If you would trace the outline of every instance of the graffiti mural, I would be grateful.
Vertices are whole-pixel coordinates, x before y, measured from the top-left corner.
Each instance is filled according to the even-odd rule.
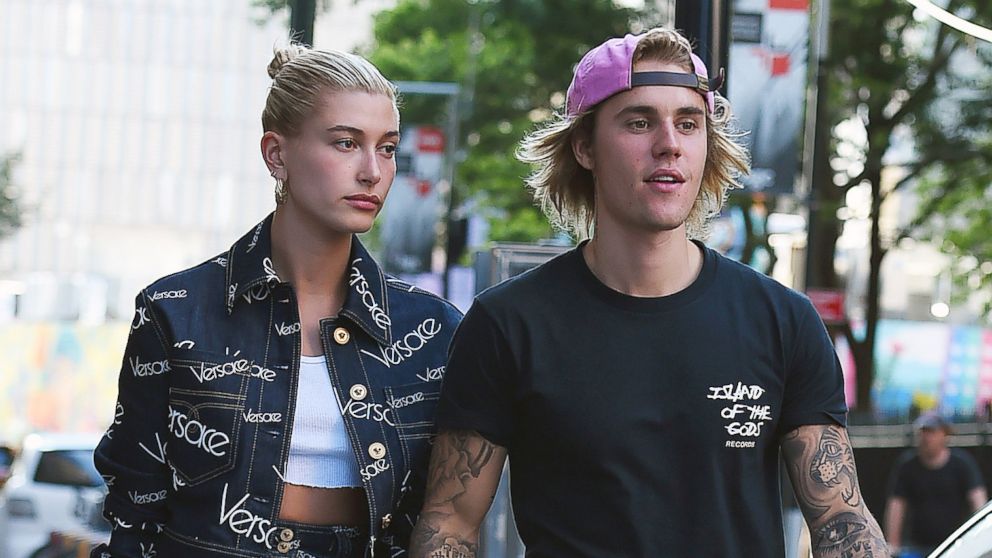
[[[992,399],[992,330],[971,326],[962,326],[933,322],[920,322],[881,320],[877,333],[876,358],[876,375],[873,393],[876,409],[886,414],[905,415],[914,407],[921,410],[937,409],[946,415],[974,416],[986,413],[986,406]]]
[[[14,441],[30,431],[102,432],[112,420],[118,373],[129,328],[129,323],[120,323],[86,326],[69,323],[19,323],[0,326],[0,415],[0,440]]]

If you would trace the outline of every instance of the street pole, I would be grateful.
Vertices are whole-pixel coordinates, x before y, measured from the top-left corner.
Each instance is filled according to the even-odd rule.
[[[726,68],[729,55],[729,29],[732,0],[711,0],[707,1],[677,2],[675,8],[675,27],[680,30],[695,44],[697,53],[707,65],[713,78],[721,67]],[[726,97],[726,89],[721,92]]]
[[[712,7],[709,2],[700,2],[696,1],[690,2],[683,1],[676,3],[675,12],[675,27],[680,30],[695,44],[698,55],[708,64],[711,57],[710,47],[711,41],[711,26],[710,22]]]
[[[446,234],[450,234],[453,217],[458,201],[455,190],[455,174],[459,145],[460,122],[462,118],[460,98],[462,94],[462,89],[457,83],[443,82],[430,82],[398,81],[395,84],[401,94],[406,95],[418,94],[423,95],[438,95],[447,97],[447,125],[445,143],[445,178],[448,183],[448,196],[444,216],[444,220],[446,227]],[[449,295],[449,271],[452,264],[452,259],[446,248],[445,257],[444,274],[442,278],[442,294],[446,299]]]
[[[316,6],[316,0],[289,0],[290,12],[290,32],[293,39],[308,46],[313,46],[314,29]]]
[[[803,194],[807,207],[807,233],[806,258],[803,283],[806,291],[810,288],[836,288],[836,275],[833,270],[832,251],[828,249],[835,239],[836,234],[827,234],[826,227],[830,226],[834,218],[826,213],[834,208],[827,190],[832,184],[832,174],[829,163],[831,131],[829,127],[828,90],[825,62],[828,52],[829,0],[818,0],[815,4],[815,21],[811,28],[811,67],[815,68],[815,91],[807,92],[807,112],[803,161]]]

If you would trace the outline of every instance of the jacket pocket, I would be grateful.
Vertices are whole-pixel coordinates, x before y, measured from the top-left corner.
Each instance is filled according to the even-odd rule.
[[[250,378],[257,377],[269,379],[266,375],[274,376],[275,372],[259,367],[252,361],[239,355],[229,355],[189,349],[176,348],[170,353],[171,385],[175,387],[197,391],[225,394],[244,394]]]
[[[431,441],[436,432],[435,413],[440,393],[441,381],[423,382],[385,387],[386,400],[393,413],[394,421],[403,454],[409,468],[425,466],[429,455]]]
[[[168,426],[171,436],[167,451],[170,464],[182,481],[188,486],[193,486],[215,477],[232,469],[235,465],[241,424],[241,414],[244,408],[244,395],[199,391],[174,387],[170,389]]]

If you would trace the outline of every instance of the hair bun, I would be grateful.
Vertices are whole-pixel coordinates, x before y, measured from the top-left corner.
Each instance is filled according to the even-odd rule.
[[[292,43],[286,46],[273,48],[274,57],[267,67],[268,74],[273,80],[283,66],[308,50],[305,46],[296,43]]]

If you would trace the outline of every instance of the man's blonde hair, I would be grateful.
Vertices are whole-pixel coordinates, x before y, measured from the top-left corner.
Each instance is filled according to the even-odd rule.
[[[594,118],[597,106],[575,117],[568,117],[562,108],[548,123],[524,137],[517,152],[517,158],[534,166],[535,170],[524,180],[552,224],[580,238],[591,236],[596,214],[594,180],[592,173],[579,164],[572,149],[572,138],[575,133],[592,134]],[[730,189],[740,187],[739,177],[750,171],[749,155],[735,140],[741,135],[731,129],[732,112],[729,103],[723,96],[715,94],[715,111],[706,113],[707,154],[700,191],[686,221],[687,234],[691,238],[706,238],[709,218],[719,213]],[[656,28],[646,33],[639,41],[633,56],[633,64],[645,59],[678,65],[688,72],[694,72],[691,57],[692,47],[688,40],[675,30]]]

